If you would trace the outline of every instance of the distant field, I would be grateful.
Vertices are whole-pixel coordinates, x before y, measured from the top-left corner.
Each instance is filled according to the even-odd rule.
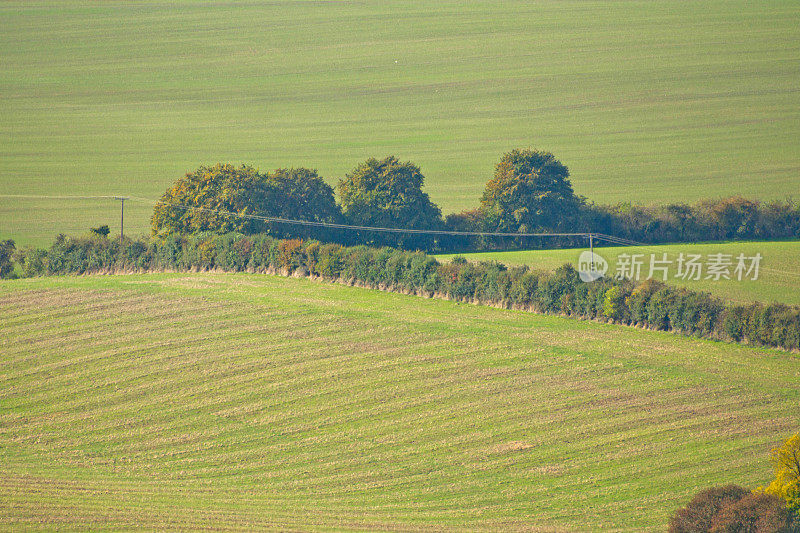
[[[282,166],[314,166],[332,182],[366,157],[393,154],[420,164],[427,178],[427,190],[446,213],[474,206],[500,155],[511,148],[533,146],[553,151],[571,170],[577,192],[598,201],[662,202],[732,194],[778,199],[797,192],[800,181],[800,82],[800,4],[794,1],[670,1],[424,2],[420,0],[397,2],[41,2],[3,1],[0,17],[0,194],[132,194],[153,199],[185,171],[216,161],[245,162],[267,169]],[[118,232],[118,209],[113,201],[73,201],[0,198],[0,238],[14,237],[22,243],[48,243],[57,232],[75,233],[107,222]],[[133,203],[128,210],[130,232],[145,232],[150,207]]]
[[[796,355],[636,329],[270,276],[209,274],[105,276],[0,281],[0,528],[87,529],[184,529],[377,530],[664,530],[669,514],[703,486],[733,482],[753,487],[769,480],[768,449],[797,430],[800,419],[800,360]]]
[[[619,254],[644,254],[643,280],[649,275],[650,255],[654,254],[659,261],[665,252],[673,264],[669,267],[668,282],[697,290],[707,291],[719,297],[738,302],[781,302],[800,306],[800,241],[780,242],[742,242],[660,245],[637,247],[606,247],[596,248],[596,252],[609,262],[609,275],[616,273],[616,259]],[[701,255],[704,262],[709,254],[732,254],[735,259],[741,253],[750,258],[759,252],[762,256],[760,273],[757,280],[744,279],[740,281],[733,276],[730,280],[683,280],[673,277],[677,272],[677,260],[680,253]],[[540,250],[459,254],[471,261],[482,261],[495,260],[508,265],[525,265],[544,270],[552,270],[566,263],[570,263],[577,268],[579,256],[584,249]],[[455,254],[437,255],[438,260],[449,261]],[[661,280],[661,275],[656,271],[656,277]],[[706,277],[707,273],[704,269],[702,277]]]

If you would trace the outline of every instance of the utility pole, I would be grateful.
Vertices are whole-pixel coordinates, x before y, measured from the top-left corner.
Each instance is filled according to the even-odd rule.
[[[591,270],[593,273],[595,269],[594,264],[593,242],[593,237],[592,233],[589,233],[589,239],[591,258]]]
[[[115,199],[121,201],[121,225],[120,242],[122,242],[124,238],[124,202],[129,198],[125,197],[115,197]]]

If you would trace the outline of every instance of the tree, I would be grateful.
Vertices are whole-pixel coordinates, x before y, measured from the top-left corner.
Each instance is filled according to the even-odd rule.
[[[323,221],[339,221],[341,213],[335,201],[333,189],[319,176],[316,170],[304,168],[281,168],[267,174],[267,180],[270,187],[270,206],[271,212],[286,218]]]
[[[748,489],[735,485],[727,485],[703,490],[693,497],[691,501],[684,508],[678,509],[669,521],[669,533],[685,533],[706,532],[710,530],[715,517],[724,506],[738,501],[750,493]]]
[[[418,229],[438,229],[442,227],[441,211],[422,190],[424,177],[419,168],[411,162],[401,162],[393,155],[380,160],[371,158],[362,163],[338,183],[337,189],[345,219],[352,224],[370,226]],[[405,247],[429,248],[435,240],[430,237],[410,234],[379,234],[372,232],[369,236],[375,243],[386,244],[393,244]]]
[[[794,530],[789,512],[784,504],[783,500],[770,494],[761,494],[749,493],[739,500],[730,502],[722,506],[718,513],[713,517],[709,531],[713,533],[790,533]]]
[[[0,278],[7,278],[13,273],[14,269],[13,259],[16,248],[14,241],[10,239],[0,242]]]
[[[229,164],[218,164],[211,167],[203,166],[187,174],[166,191],[155,208],[151,221],[153,235],[166,236],[172,233],[187,234],[202,232],[226,233],[235,232],[249,234],[267,231],[285,237],[309,231],[293,225],[268,223],[264,221],[246,217],[250,215],[277,217],[322,222],[337,222],[340,215],[333,196],[333,191],[317,174],[315,170],[301,168],[295,169],[280,169],[268,174],[264,174],[249,166],[236,167]]]
[[[161,196],[160,203],[156,205],[151,219],[152,233],[157,236],[166,236],[173,233],[189,234],[207,231],[222,233],[232,232],[251,233],[264,229],[264,222],[234,216],[226,213],[245,215],[260,214],[266,187],[265,178],[253,168],[245,165],[238,167],[228,164],[219,163],[211,167],[202,166],[180,179]]]
[[[533,150],[514,150],[504,154],[496,167],[493,179],[488,182],[481,201],[481,208],[484,212],[489,229],[507,232],[535,232],[541,230],[553,230],[570,228],[577,222],[582,202],[575,195],[569,179],[569,170],[550,153]]]
[[[21,267],[23,277],[30,277],[39,275],[43,275],[47,273],[47,251],[43,249],[31,247],[25,247],[27,248],[17,249],[14,254],[14,260]]]
[[[299,220],[332,223],[342,222],[342,213],[334,198],[334,191],[318,174],[316,170],[304,168],[281,168],[267,174],[267,196],[264,209],[271,216]],[[282,237],[313,237],[325,240],[336,239],[336,231],[325,228],[272,223],[270,233]]]
[[[796,433],[781,445],[772,449],[771,454],[771,461],[776,478],[765,488],[759,488],[762,492],[784,499],[787,503],[787,507],[800,519],[800,433]]]
[[[102,225],[95,228],[90,228],[90,232],[95,236],[102,238],[107,238],[110,232],[110,229],[108,225]]]
[[[701,202],[700,206],[707,211],[712,223],[716,228],[718,238],[739,238],[751,236],[757,226],[759,213],[759,205],[742,197],[736,196],[717,200]]]

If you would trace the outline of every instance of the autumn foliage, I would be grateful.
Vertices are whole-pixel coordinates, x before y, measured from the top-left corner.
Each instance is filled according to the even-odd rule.
[[[770,456],[775,478],[767,487],[759,490],[765,493],[785,500],[789,509],[800,517],[800,433],[796,433],[781,445],[773,449]]]

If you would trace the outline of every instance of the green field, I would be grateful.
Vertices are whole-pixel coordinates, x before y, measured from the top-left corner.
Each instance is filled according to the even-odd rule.
[[[649,275],[650,255],[655,254],[657,260],[661,260],[666,252],[667,260],[674,261],[669,268],[667,282],[696,290],[706,291],[730,301],[745,303],[757,301],[766,302],[780,302],[800,306],[800,241],[768,242],[735,242],[680,244],[623,247],[601,247],[594,250],[609,262],[609,275],[616,273],[617,257],[621,254],[643,254],[644,265],[641,271],[644,279]],[[708,271],[704,270],[700,280],[685,280],[676,278],[678,256],[682,254],[700,254],[704,263],[709,254],[732,254],[735,266],[735,258],[742,253],[748,258],[760,253],[762,257],[758,278],[754,280],[745,277],[739,282],[731,269],[731,279],[705,279]],[[459,254],[471,261],[498,261],[510,266],[526,265],[539,270],[552,270],[568,262],[577,268],[579,256],[586,249],[560,249],[556,250],[531,250]],[[445,254],[436,256],[441,261],[449,261],[455,254]],[[656,271],[656,279],[662,279],[663,275]]]
[[[767,199],[797,193],[800,165],[800,98],[800,4],[793,0],[753,2],[720,0],[704,2],[663,1],[427,2],[96,2],[74,1],[44,2],[3,1],[0,10],[0,194],[92,195],[125,194],[154,198],[184,172],[217,161],[250,163],[265,170],[281,166],[313,166],[333,182],[366,157],[393,154],[418,163],[427,177],[427,190],[446,213],[474,206],[500,155],[511,148],[532,146],[553,151],[571,170],[576,191],[597,201],[659,202],[735,194]],[[107,222],[118,231],[118,210],[114,201],[79,201],[0,198],[0,237],[41,245],[60,232],[75,233]],[[146,232],[149,205],[129,205],[129,232]]]
[[[763,484],[769,480],[768,449],[796,431],[800,422],[800,360],[796,355],[625,327],[467,305],[295,279],[243,274],[157,274],[30,279],[0,282],[0,529],[227,529],[578,530],[663,530],[670,513],[699,489],[717,483]]]

